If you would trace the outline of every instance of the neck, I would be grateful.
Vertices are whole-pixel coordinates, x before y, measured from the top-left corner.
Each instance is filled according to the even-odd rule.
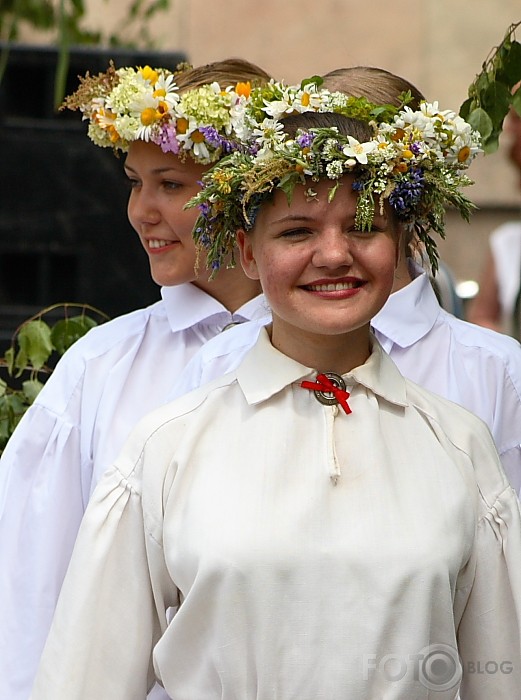
[[[314,334],[294,328],[288,328],[283,324],[279,324],[275,315],[269,332],[273,346],[280,351],[305,366],[321,372],[331,371],[340,374],[345,374],[366,361],[370,354],[370,326],[366,325],[362,327],[345,334],[335,335]]]
[[[393,285],[392,292],[395,292],[403,288],[409,284],[412,280],[410,273],[406,254],[402,252],[395,271],[394,281]]]
[[[221,269],[213,280],[201,279],[196,280],[193,284],[201,289],[217,300],[229,311],[233,313],[250,300],[259,295],[262,291],[260,284],[257,280],[251,280],[245,276],[240,266],[230,269]]]

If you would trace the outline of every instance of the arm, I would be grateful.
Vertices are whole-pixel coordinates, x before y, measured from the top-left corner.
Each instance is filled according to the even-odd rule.
[[[79,407],[72,396],[69,413],[58,415],[41,403],[34,404],[26,414],[8,443],[0,463],[0,697],[10,700],[27,700],[40,656],[50,625],[56,602],[84,510],[84,482],[89,480],[89,465],[81,465],[79,428],[73,416]],[[48,398],[53,389],[51,385],[44,390]]]
[[[102,479],[95,490],[84,517],[31,696],[31,700],[99,700],[104,697],[113,700],[143,700],[154,681],[152,650],[166,625],[166,613],[169,603],[159,592],[163,581],[167,578],[163,570],[154,572],[162,582],[153,590],[148,560],[151,547],[153,562],[161,561],[158,543],[150,539],[145,531],[139,480],[132,473],[129,478],[113,467]]]
[[[463,667],[463,677],[460,695],[462,700],[488,700],[492,698],[514,698],[518,696],[521,685],[521,517],[519,502],[511,488],[507,487],[481,517],[479,522],[473,559],[470,565],[475,570],[470,589],[457,591],[457,598],[462,606],[462,614],[458,630],[459,653]]]

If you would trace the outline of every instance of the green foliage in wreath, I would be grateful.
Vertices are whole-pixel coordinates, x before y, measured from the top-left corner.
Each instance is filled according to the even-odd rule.
[[[461,105],[459,115],[481,134],[484,153],[491,153],[497,150],[504,119],[512,106],[521,117],[521,86],[517,84],[521,81],[521,43],[515,40],[515,30],[520,26],[521,22],[517,22],[509,27],[500,45],[492,50],[487,59],[482,65],[482,69],[468,89],[468,99]]]
[[[21,324],[13,335],[10,347],[0,359],[0,454],[2,453],[11,435],[27,409],[33,403],[53,369],[56,362],[71,346],[89,330],[101,322],[108,320],[108,316],[101,311],[86,304],[63,303],[47,307]],[[56,315],[61,312],[61,317],[56,320]]]

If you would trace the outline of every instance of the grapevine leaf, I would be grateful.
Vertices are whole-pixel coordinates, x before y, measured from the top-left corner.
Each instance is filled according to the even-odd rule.
[[[29,363],[36,369],[42,368],[50,356],[53,350],[51,338],[51,330],[47,323],[41,320],[34,320],[27,323],[20,329],[17,340],[20,348],[20,355],[25,355]],[[17,357],[16,366],[20,368],[19,360]]]

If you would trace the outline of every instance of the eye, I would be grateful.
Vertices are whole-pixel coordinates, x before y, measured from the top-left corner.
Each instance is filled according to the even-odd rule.
[[[175,181],[169,180],[164,180],[162,183],[163,188],[168,191],[174,191],[178,189],[182,186],[181,183]]]
[[[301,227],[303,228],[294,228],[280,232],[279,236],[288,239],[293,240],[297,240],[305,238],[311,234],[311,230]]]
[[[126,181],[127,186],[131,189],[135,189],[136,188],[140,185],[140,181],[136,178],[127,176]]]

